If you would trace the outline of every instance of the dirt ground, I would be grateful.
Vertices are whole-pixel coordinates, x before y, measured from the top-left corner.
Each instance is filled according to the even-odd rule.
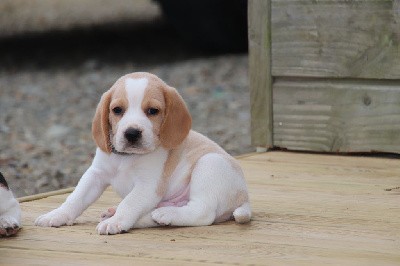
[[[0,39],[0,171],[4,174],[17,197],[76,185],[79,179],[91,162],[95,149],[95,145],[91,137],[91,121],[100,96],[121,76],[127,73],[138,71],[146,71],[154,73],[171,85],[177,88],[187,103],[193,117],[193,128],[213,139],[233,155],[243,154],[253,150],[250,144],[250,126],[247,54],[211,54],[198,51],[182,43],[179,37],[162,21],[148,23],[126,23],[69,31],[64,31]]]

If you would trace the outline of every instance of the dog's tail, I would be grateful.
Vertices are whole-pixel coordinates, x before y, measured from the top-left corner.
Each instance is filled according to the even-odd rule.
[[[249,202],[245,202],[233,212],[233,215],[236,222],[241,224],[249,222],[251,219],[251,208]]]

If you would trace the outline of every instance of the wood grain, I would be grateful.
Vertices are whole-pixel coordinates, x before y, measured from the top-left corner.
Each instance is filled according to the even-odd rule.
[[[389,152],[400,153],[400,82],[369,81],[355,80],[335,80],[295,79],[277,79],[274,85],[274,146],[295,150],[308,150],[330,152]]]
[[[351,1],[327,0],[320,1],[308,0],[273,0],[272,5],[272,76],[281,76],[326,77],[341,77],[389,79],[400,79],[400,0],[379,0]]]
[[[321,1],[307,0],[272,0],[272,11],[265,6],[267,2],[255,1],[249,3],[250,79],[252,110],[252,137],[254,145],[258,145],[267,139],[275,146],[293,150],[305,150],[331,152],[389,152],[400,153],[400,72],[400,0],[376,0],[354,1],[325,0]],[[265,13],[271,12],[271,22],[265,19]],[[265,85],[267,78],[273,88]],[[272,40],[272,48],[268,41]],[[273,84],[271,74],[274,78]]]
[[[248,4],[249,30],[249,80],[251,107],[251,139],[254,146],[264,147],[269,148],[273,146],[273,139],[272,128],[273,124],[272,117],[272,87],[271,64],[271,0],[250,0]]]
[[[398,265],[400,261],[400,207],[399,203],[400,167],[399,160],[302,154],[298,153],[271,152],[240,157],[239,161],[243,168],[248,182],[254,215],[251,224],[239,225],[232,222],[205,227],[172,228],[168,227],[134,230],[126,234],[111,236],[96,235],[95,228],[101,211],[118,203],[118,198],[110,189],[76,221],[76,225],[58,228],[42,228],[32,226],[33,221],[38,215],[55,208],[62,203],[68,194],[57,195],[33,201],[22,203],[24,228],[16,237],[0,240],[1,265],[157,265],[298,265]]]

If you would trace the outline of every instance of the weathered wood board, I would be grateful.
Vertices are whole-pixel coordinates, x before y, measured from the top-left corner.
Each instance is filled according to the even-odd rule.
[[[365,0],[361,1],[327,0],[274,0],[258,1],[249,1],[249,68],[251,99],[252,131],[252,144],[268,148],[272,146],[288,149],[327,152],[389,152],[400,153],[400,0]],[[271,13],[270,22],[265,21],[268,13]]]
[[[345,80],[287,79],[277,79],[273,86],[273,95],[274,145],[280,147],[296,150],[308,150],[330,152],[387,152],[400,153],[400,81],[396,82]]]
[[[272,131],[273,127],[272,114],[272,80],[270,64],[271,64],[271,11],[270,1],[260,0],[250,0],[248,6],[249,28],[249,62],[251,71],[249,80],[251,88],[265,88],[261,90],[250,90],[251,106],[251,125],[252,143],[254,146],[273,147],[273,136]]]
[[[360,1],[328,0],[317,1],[313,0],[272,0],[272,76],[339,77],[390,79],[400,79],[400,0],[364,0]]]
[[[253,211],[253,219],[249,225],[238,225],[232,222],[205,227],[137,229],[125,234],[113,236],[100,236],[94,231],[101,212],[119,202],[118,197],[109,190],[77,220],[76,225],[58,228],[43,228],[32,226],[36,217],[60,205],[69,194],[57,195],[22,203],[24,227],[15,238],[0,239],[0,265],[188,265],[392,265],[400,265],[400,165],[398,160],[302,154],[298,153],[270,152],[240,157],[239,161],[243,168],[248,183]]]

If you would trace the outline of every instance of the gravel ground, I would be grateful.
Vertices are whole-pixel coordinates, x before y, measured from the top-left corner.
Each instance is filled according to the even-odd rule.
[[[160,22],[140,25],[117,25],[89,30],[77,30],[32,36],[18,37],[0,40],[0,170],[6,177],[16,196],[28,195],[76,185],[83,172],[87,169],[94,155],[95,145],[91,137],[91,121],[100,96],[121,76],[127,73],[138,71],[152,72],[179,90],[188,105],[193,117],[193,128],[213,139],[234,156],[252,151],[250,144],[250,123],[247,67],[247,54],[222,55],[198,52],[182,44],[179,39],[167,26]]]

